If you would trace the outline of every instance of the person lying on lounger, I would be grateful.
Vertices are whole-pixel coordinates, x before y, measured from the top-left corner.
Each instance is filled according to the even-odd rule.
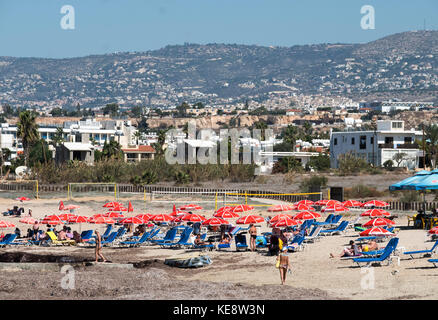
[[[345,247],[339,256],[340,258],[344,257],[359,256],[361,255],[362,249],[360,245],[356,245],[352,239],[349,243],[350,247]],[[332,253],[330,253],[330,258],[334,258],[336,256]]]
[[[229,234],[225,233],[224,233],[220,242],[220,244],[229,244],[231,242],[231,238]]]
[[[198,234],[195,239],[194,242],[195,245],[206,245],[207,243],[201,240],[201,236],[202,235]]]
[[[367,245],[362,245],[362,251],[365,252],[374,251],[378,250],[378,245],[376,241],[372,240],[370,240]]]

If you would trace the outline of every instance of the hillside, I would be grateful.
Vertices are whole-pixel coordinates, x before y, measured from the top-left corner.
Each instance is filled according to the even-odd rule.
[[[437,100],[438,80],[438,31],[419,31],[395,34],[366,44],[324,44],[287,47],[268,47],[243,45],[213,44],[202,45],[190,44],[165,47],[156,51],[109,54],[66,59],[53,59],[0,57],[0,104],[8,103],[12,105],[35,105],[74,106],[78,103],[85,107],[97,106],[111,102],[117,102],[123,105],[139,104],[153,106],[175,105],[183,101],[192,102],[202,101],[212,104],[223,104],[249,100],[262,101],[274,92],[349,96],[358,99],[371,96],[403,98],[409,96],[430,100]]]

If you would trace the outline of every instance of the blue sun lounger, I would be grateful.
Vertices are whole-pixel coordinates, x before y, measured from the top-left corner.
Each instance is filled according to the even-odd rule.
[[[437,263],[438,265],[438,259],[428,259],[428,262],[430,262],[434,264],[434,267],[438,267]]]
[[[358,264],[359,268],[361,263],[365,263],[368,268],[373,262],[382,264],[382,262],[387,261],[388,265],[390,264],[391,260],[391,255],[395,250],[398,244],[399,238],[392,238],[388,243],[383,252],[380,256],[376,257],[367,257],[369,258],[363,257],[355,258],[354,257],[353,262]]]
[[[81,238],[81,240],[85,241],[89,241],[91,238],[92,240],[93,230],[86,230],[82,232],[80,236]]]
[[[109,235],[107,239],[101,241],[102,246],[104,245],[113,244],[113,243],[117,236],[118,232],[116,230]],[[91,240],[87,242],[90,245],[95,245],[96,243],[96,241],[95,240]]]
[[[18,236],[14,233],[15,234],[6,234],[3,239],[4,240],[0,241],[0,247],[4,247],[11,244],[16,238]]]
[[[129,246],[131,247],[140,245],[148,240],[153,230],[151,230],[151,231],[143,233],[143,235],[138,239],[134,239],[127,241],[123,241],[118,244],[124,246]]]
[[[246,236],[243,234],[237,234],[235,237],[236,250],[238,251],[243,250],[248,250],[248,244],[247,246]]]
[[[313,225],[319,226],[328,225],[326,224],[331,224],[333,223],[333,219],[335,218],[334,214],[329,214],[326,218],[326,220],[322,222],[313,222]]]
[[[189,246],[193,246],[193,244],[190,240],[190,236],[193,230],[193,228],[187,227],[183,232],[181,235],[180,239],[176,242],[172,242],[168,243],[169,242],[163,243],[161,243],[160,246],[164,248],[168,247],[173,248],[178,247]]]
[[[348,221],[342,221],[336,228],[332,229],[325,229],[320,231],[320,234],[323,235],[330,235],[339,234],[345,231],[348,225]]]
[[[112,224],[109,224],[107,227],[107,228],[104,233],[101,237],[103,238],[101,239],[106,239],[109,235],[111,232],[113,228]]]
[[[405,255],[407,255],[411,256],[412,259],[414,259],[414,255],[419,254],[424,254],[422,255],[430,254],[430,255],[434,254],[438,246],[438,240],[437,240],[430,250],[426,250],[412,251],[404,252]]]
[[[171,228],[166,232],[165,236],[161,239],[150,240],[151,243],[155,244],[170,243],[174,242],[175,238],[177,234],[178,229],[176,228]]]

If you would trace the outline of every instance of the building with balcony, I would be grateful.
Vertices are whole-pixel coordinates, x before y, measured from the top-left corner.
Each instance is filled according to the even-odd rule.
[[[404,154],[403,160],[399,163],[400,167],[406,167],[410,169],[414,169],[422,166],[423,160],[423,153],[419,150],[419,146],[415,143],[415,140],[422,140],[422,132],[413,130],[404,130],[404,121],[387,120],[377,121],[377,127],[375,131],[370,131],[350,130],[339,132],[332,132],[330,140],[330,162],[332,168],[339,168],[339,158],[341,155],[350,154],[363,159],[374,166],[381,166],[388,160],[392,160],[396,166],[397,164],[394,160],[395,154],[400,153]]]

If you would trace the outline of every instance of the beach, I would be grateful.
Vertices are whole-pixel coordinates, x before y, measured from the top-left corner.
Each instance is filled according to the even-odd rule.
[[[196,300],[213,299],[361,299],[437,299],[438,295],[434,289],[434,284],[438,271],[426,258],[412,259],[400,254],[400,266],[395,259],[394,264],[359,269],[351,260],[329,259],[329,253],[339,254],[349,241],[358,238],[358,232],[348,228],[344,234],[323,237],[318,241],[304,245],[304,250],[289,254],[293,273],[288,275],[285,285],[281,287],[279,273],[275,266],[275,257],[266,255],[266,249],[261,249],[257,252],[236,252],[233,245],[230,251],[202,251],[179,249],[164,249],[153,245],[136,248],[105,247],[102,252],[115,266],[120,263],[120,267],[109,267],[105,264],[90,264],[94,259],[94,247],[67,246],[55,247],[20,246],[0,248],[0,255],[7,253],[27,253],[32,254],[76,257],[83,264],[74,264],[75,284],[74,289],[63,289],[60,284],[65,274],[59,271],[17,270],[3,270],[0,274],[0,299],[192,299]],[[399,248],[404,247],[406,251],[432,248],[433,242],[426,242],[426,231],[407,228],[407,212],[398,212],[395,219],[399,240]],[[201,268],[184,269],[166,266],[163,261],[170,257],[181,257],[207,255],[212,259],[212,264]],[[40,199],[23,203],[25,210],[32,208],[34,218],[41,218],[45,215],[58,213],[59,199]],[[102,207],[104,200],[93,197],[69,202],[81,206],[75,213],[88,216],[105,212]],[[173,203],[146,203],[133,201],[134,212],[126,216],[147,212],[152,213],[171,213]],[[105,229],[104,225],[85,224],[81,225],[71,224],[72,230]],[[19,218],[1,217],[16,224],[23,233],[31,226],[18,223]],[[362,210],[350,210],[343,219],[352,221]],[[258,207],[250,212],[268,217],[267,209]],[[11,207],[11,199],[0,199],[0,207]],[[198,212],[208,217],[212,216],[214,209],[210,208]],[[272,231],[265,223],[261,223],[259,232]],[[360,222],[368,222],[368,217],[363,217]],[[132,264],[133,268],[123,268],[127,264]],[[326,218],[324,213],[320,221]]]

